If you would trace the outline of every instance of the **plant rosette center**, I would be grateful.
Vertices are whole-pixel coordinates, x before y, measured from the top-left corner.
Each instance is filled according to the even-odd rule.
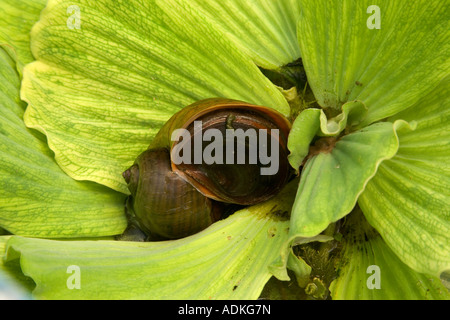
[[[449,245],[450,216],[449,79],[449,39],[448,2],[421,0],[414,3],[382,0],[370,6],[360,1],[346,0],[332,5],[326,0],[235,1],[163,0],[117,2],[77,0],[4,0],[0,4],[0,208],[0,279],[22,289],[25,296],[40,299],[253,299],[449,299],[445,273],[450,270]],[[206,131],[207,116],[203,117],[202,161],[226,161],[227,150],[217,144],[225,132],[246,134],[248,118],[259,129],[268,127],[266,137],[249,133],[236,145],[234,164],[204,171],[195,167],[195,145],[176,150],[180,158],[193,160],[182,167],[138,157],[153,146],[170,151],[177,141],[166,135],[179,128],[195,134],[194,118],[185,116],[192,127],[176,124],[168,126],[172,117],[193,104],[222,98],[253,106],[243,116],[225,111],[221,116],[219,131]],[[141,208],[183,209],[191,215],[161,218],[161,222],[140,218],[139,227],[166,226],[156,233],[171,233],[197,226],[198,230],[163,241],[117,241],[127,228],[131,232],[120,240],[143,239],[147,236],[129,223]],[[238,169],[238,146],[259,146],[243,158],[254,156],[256,164]],[[226,191],[242,197],[239,202],[228,207],[222,217],[217,219],[217,202],[233,203]],[[147,169],[159,174],[161,183],[146,188]],[[155,206],[140,200],[139,193],[153,195]],[[262,168],[282,174],[275,180],[261,173]],[[256,108],[271,113],[254,120]],[[202,225],[191,219],[193,213],[202,214]],[[214,175],[217,185],[203,181]],[[165,183],[181,177],[183,181],[176,184]],[[260,201],[249,202],[254,191]],[[167,157],[163,151],[151,156]],[[169,198],[168,193],[184,196]]]

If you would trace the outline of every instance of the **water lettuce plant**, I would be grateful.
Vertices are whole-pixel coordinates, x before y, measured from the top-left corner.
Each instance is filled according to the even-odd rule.
[[[293,281],[299,297],[317,299],[449,299],[448,289],[442,284],[450,267],[450,168],[449,39],[448,1],[400,1],[250,0],[165,0],[131,1],[90,0],[0,0],[0,255],[0,279],[23,286],[26,294],[38,299],[234,299],[279,298],[273,281]],[[127,225],[123,204],[129,193],[121,173],[130,166],[172,114],[195,101],[214,97],[232,98],[273,108],[292,119],[293,127],[289,137],[290,162],[299,174],[279,195],[264,203],[243,209],[195,235],[175,241],[149,242],[116,241]]]

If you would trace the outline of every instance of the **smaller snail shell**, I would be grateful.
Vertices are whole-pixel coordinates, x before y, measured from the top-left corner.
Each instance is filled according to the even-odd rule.
[[[212,200],[204,196],[188,183],[171,170],[169,150],[162,148],[148,150],[141,154],[132,167],[123,174],[130,188],[132,195],[131,201],[132,209],[137,216],[140,228],[154,239],[169,239],[185,237],[203,230],[217,220],[220,216],[220,206]]]
[[[152,142],[149,148],[136,159],[135,164],[123,173],[131,194],[127,209],[133,213],[141,229],[155,238],[175,239],[191,235],[204,229],[219,219],[226,207],[223,203],[242,205],[252,205],[267,200],[279,192],[287,182],[292,173],[288,160],[287,139],[291,125],[285,117],[273,109],[228,99],[206,99],[184,108],[172,117],[163,127]],[[203,130],[214,129],[225,132],[231,118],[233,129],[267,129],[270,135],[273,128],[280,132],[276,139],[269,140],[279,144],[279,170],[274,176],[264,176],[260,174],[261,163],[244,165],[236,164],[176,164],[171,161],[170,154],[177,142],[170,140],[175,129],[187,129],[193,136],[193,122],[200,120],[203,125]]]

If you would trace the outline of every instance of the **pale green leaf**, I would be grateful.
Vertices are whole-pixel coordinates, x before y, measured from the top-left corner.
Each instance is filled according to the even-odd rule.
[[[330,286],[331,295],[334,300],[437,300],[449,300],[450,296],[447,290],[441,283],[438,277],[417,273],[402,262],[386,244],[379,234],[370,227],[361,215],[356,216],[352,213],[346,221],[346,228],[349,232],[344,237],[339,261],[337,265],[338,277]]]
[[[441,272],[450,269],[450,118],[449,77],[432,92],[423,98],[413,107],[399,114],[391,120],[404,119],[409,121],[413,119],[417,121],[417,130],[399,133],[400,147],[396,156],[390,160],[382,163],[376,175],[368,184],[364,192],[359,199],[359,203],[370,224],[377,229],[387,243],[403,262],[418,272],[439,276]]]
[[[36,288],[33,292],[34,297],[41,299],[256,299],[271,276],[268,266],[279,255],[280,249],[287,238],[289,225],[288,216],[295,189],[295,184],[274,199],[259,205],[242,210],[225,219],[214,224],[196,235],[176,241],[152,242],[89,241],[53,241],[14,237],[8,242],[6,261],[10,262],[20,259],[21,270],[36,282]],[[69,290],[67,283],[72,274],[67,272],[68,266],[79,266],[80,289]]]
[[[0,27],[0,44],[7,44],[13,47],[17,55],[17,64],[20,73],[23,69],[24,65],[34,60],[34,59],[31,53],[30,42],[30,32],[33,25],[35,23],[39,20],[40,12],[45,6],[47,0],[2,0],[0,3]]]
[[[294,169],[298,170],[309,152],[310,146],[311,143],[318,132],[320,127],[321,121],[322,110],[310,108],[312,109],[307,109],[301,112],[294,122],[291,129],[288,140],[288,148],[290,152],[288,158],[291,165]]]
[[[196,0],[192,1],[179,0],[169,1],[163,0],[161,7],[170,14],[184,15],[188,12],[199,11],[228,36],[238,45],[239,49],[244,51],[260,66],[267,69],[276,69],[300,58],[300,51],[297,39],[296,26],[300,12],[298,1],[294,0],[237,0],[215,1]]]
[[[179,16],[180,12],[164,13],[154,0],[144,2],[135,0],[111,4],[110,1],[85,1],[51,0],[43,12],[40,21],[32,30],[32,51],[37,61],[25,67],[22,94],[23,99],[29,103],[25,119],[27,125],[46,134],[50,148],[54,151],[57,162],[72,178],[94,181],[125,193],[129,193],[121,174],[148,145],[163,123],[181,108],[199,100],[218,96],[260,104],[275,108],[284,114],[289,115],[289,106],[280,92],[260,71],[250,58],[199,12],[191,11]],[[72,18],[67,13],[67,7],[77,4],[80,14],[80,29],[69,29],[67,20]]]
[[[317,133],[320,136],[338,136],[345,128],[349,129],[360,123],[362,119],[366,116],[367,111],[367,107],[362,102],[358,100],[353,100],[355,101],[350,101],[343,104],[341,109],[341,113],[334,117],[330,119],[328,119],[323,111],[321,112],[320,119],[320,125],[321,131]]]
[[[352,101],[345,103],[342,107],[342,113],[328,120],[323,110],[313,108],[302,111],[293,123],[288,142],[288,147],[290,151],[289,162],[293,168],[298,169],[302,164],[310,150],[310,144],[316,136],[338,136],[347,126],[350,128],[357,124],[365,116],[367,109],[363,103],[359,101]]]
[[[0,300],[21,300],[30,299],[31,295],[31,291],[35,283],[21,273],[17,266],[8,266],[4,264],[4,260],[0,258],[0,296]],[[0,257],[4,255],[6,247],[6,243],[12,236],[0,236]]]
[[[398,147],[398,142],[396,131],[407,126],[406,122],[386,123],[374,124],[366,128],[350,134],[338,139],[332,138],[326,142],[327,148],[320,150],[318,154],[310,158],[306,163],[302,171],[300,182],[292,212],[290,232],[291,236],[311,237],[320,233],[331,223],[343,217],[353,209],[359,196],[367,183],[375,174],[379,165],[383,160],[392,158],[396,154]]]
[[[437,0],[403,1],[380,0],[376,2],[347,0],[335,2],[332,6],[328,0],[319,0],[315,1],[301,0],[301,14],[298,25],[298,35],[304,66],[308,76],[308,81],[320,105],[324,108],[339,109],[343,103],[353,100],[360,100],[368,107],[367,118],[361,123],[361,127],[390,116],[413,105],[421,97],[428,94],[450,72],[450,41],[450,21],[448,17],[450,2]],[[375,12],[367,9],[373,5],[378,6],[380,14],[380,29],[369,29],[368,24],[372,26]]]
[[[76,182],[62,171],[54,161],[53,155],[41,137],[37,136],[24,125],[22,117],[26,105],[19,98],[20,79],[15,67],[14,59],[0,46],[0,227],[5,229],[14,234],[37,237],[73,237],[114,235],[122,232],[126,226],[126,221],[123,208],[124,196],[107,188],[88,182]]]
[[[277,258],[269,267],[269,269],[276,278],[283,281],[289,281],[288,269],[294,272],[298,282],[301,287],[307,277],[308,279],[311,269],[301,257],[297,257],[293,252],[292,247],[313,242],[327,242],[333,240],[332,237],[325,235],[317,235],[312,237],[303,237],[291,236],[286,240],[281,249],[280,254]]]

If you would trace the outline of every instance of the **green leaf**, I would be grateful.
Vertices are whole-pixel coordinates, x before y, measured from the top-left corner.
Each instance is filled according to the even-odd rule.
[[[280,254],[277,258],[269,267],[270,272],[278,279],[284,281],[289,281],[288,269],[292,271],[296,277],[298,284],[303,287],[306,279],[309,279],[311,269],[301,257],[297,257],[293,252],[292,247],[313,242],[327,242],[333,240],[332,237],[325,235],[319,235],[311,237],[295,237],[289,236],[281,248]]]
[[[321,111],[320,119],[321,125],[320,123],[321,132],[317,132],[319,136],[337,136],[343,131],[347,128],[348,132],[353,127],[361,122],[361,119],[365,117],[367,112],[367,108],[362,102],[358,100],[353,100],[355,101],[350,101],[343,104],[341,109],[341,113],[336,116],[332,118],[328,119],[323,111]]]
[[[192,1],[176,0],[172,1],[164,1],[161,7],[171,15],[177,12],[182,15],[192,11],[198,11],[228,36],[239,48],[245,52],[260,66],[267,69],[276,69],[300,58],[300,52],[297,39],[296,26],[300,12],[298,2],[294,0],[282,0],[274,1],[270,0],[246,1],[241,0],[213,1],[196,0]]]
[[[366,128],[340,138],[324,138],[323,148],[318,150],[318,154],[310,158],[303,167],[300,183],[292,211],[290,236],[311,237],[320,233],[331,223],[343,217],[353,209],[359,196],[367,183],[375,174],[379,165],[383,160],[392,158],[396,153],[399,146],[396,131],[408,126],[405,122],[399,121],[394,124],[386,122],[374,124]]]
[[[319,130],[321,122],[321,116],[324,111],[317,109],[306,109],[300,113],[293,123],[288,139],[288,148],[290,152],[288,158],[291,165],[294,169],[298,170],[301,165],[308,154],[310,149],[310,145]]]
[[[55,162],[52,153],[48,148],[43,138],[26,128],[22,119],[25,105],[19,98],[20,79],[15,67],[14,59],[0,45],[0,227],[5,229],[14,234],[36,237],[73,237],[114,235],[122,232],[126,226],[126,221],[123,208],[124,196],[104,187],[88,182],[76,182],[62,171]]]
[[[369,124],[392,115],[413,105],[421,97],[428,94],[449,73],[450,61],[449,51],[450,23],[447,13],[450,9],[450,3],[438,0],[402,1],[381,0],[376,2],[380,12],[380,29],[369,29],[367,25],[372,22],[374,12],[367,9],[374,3],[367,1],[344,0],[332,5],[326,0],[311,1],[301,0],[301,14],[298,25],[298,35],[304,66],[308,76],[308,82],[312,89],[319,104],[324,108],[339,109],[346,101],[361,100],[368,108],[367,118],[360,124],[361,128]]]
[[[330,119],[327,119],[324,112],[322,110],[321,119],[321,132],[318,134],[321,136],[337,136],[343,131],[347,128],[348,132],[353,127],[360,123],[362,119],[366,116],[367,111],[367,107],[362,102],[358,100],[350,101],[342,105],[342,112],[338,115]]]
[[[396,156],[390,160],[382,163],[375,177],[368,184],[364,192],[359,199],[359,203],[370,224],[379,232],[387,243],[403,262],[418,272],[439,276],[442,271],[450,270],[450,136],[450,114],[449,81],[449,76],[432,92],[423,98],[413,107],[399,114],[390,120],[403,119],[410,121],[414,118],[417,122],[417,130],[399,133],[400,147]]]
[[[280,249],[287,238],[289,225],[288,216],[296,185],[294,184],[275,198],[262,204],[239,211],[224,220],[218,222],[196,235],[176,241],[151,242],[89,241],[55,241],[14,237],[7,243],[6,261],[11,262],[19,259],[22,272],[32,278],[36,283],[36,288],[33,293],[34,297],[41,299],[257,299],[271,275],[267,266],[279,256]],[[66,271],[69,266],[79,266],[81,290],[70,290],[67,286],[68,278],[72,275]]]
[[[441,283],[438,277],[434,277],[415,272],[400,260],[396,255],[386,244],[377,232],[369,226],[361,214],[355,216],[352,212],[346,220],[346,228],[351,230],[344,236],[342,252],[337,266],[338,276],[330,286],[331,295],[334,300],[422,300],[426,299],[433,300],[449,300],[450,296],[447,290]]]
[[[2,18],[0,21],[0,44],[9,44],[15,49],[17,56],[17,63],[19,72],[22,72],[24,66],[28,63],[34,60],[34,59],[31,53],[30,42],[30,32],[32,27],[39,19],[40,12],[44,8],[47,1],[45,0],[23,0],[19,1],[15,0],[2,0],[0,3],[0,15]]]
[[[0,259],[0,300],[21,300],[30,299],[31,295],[31,291],[35,283],[21,273],[17,266],[5,265],[3,259]],[[0,236],[0,257],[4,255],[6,247],[6,243],[12,236]]]
[[[285,115],[289,115],[289,106],[279,90],[265,77],[247,55],[241,52],[238,47],[199,12],[173,12],[166,14],[153,0],[144,2],[135,0],[117,3],[112,7],[110,1],[79,1],[55,0],[43,11],[40,22],[32,29],[32,50],[37,61],[25,67],[22,96],[29,104],[25,118],[26,124],[46,134],[50,148],[54,151],[57,162],[72,178],[97,182],[124,193],[129,193],[121,174],[148,145],[161,126],[179,109],[198,100],[219,96],[274,107]],[[67,7],[77,4],[80,14],[80,29],[68,29]]]
[[[310,145],[316,135],[321,136],[338,136],[348,125],[349,129],[359,123],[362,118],[366,115],[367,109],[363,103],[357,100],[345,103],[342,107],[342,112],[334,118],[328,119],[323,110],[317,109],[307,109],[300,113],[294,122],[289,136],[288,147],[290,151],[289,160],[292,167],[298,169],[302,164],[310,150]]]

